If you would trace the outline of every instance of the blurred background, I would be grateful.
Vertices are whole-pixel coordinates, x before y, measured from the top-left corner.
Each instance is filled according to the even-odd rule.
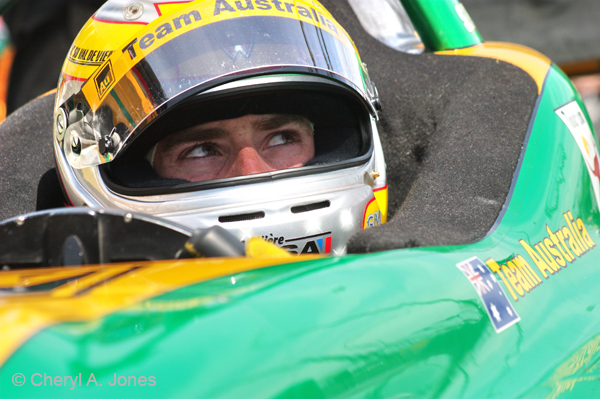
[[[0,11],[3,15],[0,24],[0,120],[32,99],[51,90],[56,88],[61,68],[72,42],[85,23],[106,0],[0,0]]]
[[[526,45],[546,55],[562,69],[571,79],[583,98],[597,133],[600,134],[600,0],[461,0],[476,25],[483,39],[487,41],[502,41]]]
[[[565,71],[581,94],[594,124],[596,132],[600,132],[600,0],[462,0],[484,40],[489,41],[502,41],[522,44],[537,50],[549,57]],[[104,2],[103,0],[0,0],[0,13],[4,14],[0,22],[0,121],[13,111],[32,99],[56,87],[61,67],[72,42],[83,25]],[[364,28],[377,39],[401,51],[416,53],[422,51],[422,46],[398,0],[339,0],[350,2]],[[160,0],[138,0],[149,6]]]

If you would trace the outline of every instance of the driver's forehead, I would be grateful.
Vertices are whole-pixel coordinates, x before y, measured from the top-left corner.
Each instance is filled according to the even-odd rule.
[[[298,125],[301,127],[311,127],[311,122],[306,118],[299,115],[277,114],[268,114],[264,115],[246,115],[241,117],[229,119],[208,122],[197,125],[190,129],[206,129],[217,128],[229,130],[234,130],[237,128],[250,128],[256,131],[267,131],[291,124]]]

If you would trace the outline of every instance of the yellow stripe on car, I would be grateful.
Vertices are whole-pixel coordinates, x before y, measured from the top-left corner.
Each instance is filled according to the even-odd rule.
[[[437,54],[457,55],[492,58],[503,61],[514,65],[520,68],[526,72],[533,78],[537,85],[538,89],[538,94],[540,94],[546,76],[551,65],[550,59],[538,52],[530,48],[521,45],[498,42],[486,42],[482,44],[466,48],[439,52]]]
[[[317,259],[322,256],[305,255],[297,258],[281,252],[275,253],[273,249],[265,250],[264,245],[275,247],[263,241],[263,244],[254,243],[250,245],[257,258],[218,258],[183,260],[173,260],[112,265],[3,271],[0,277],[0,288],[22,287],[23,292],[4,294],[0,299],[0,364],[4,363],[15,350],[38,331],[58,323],[94,320],[151,298],[176,289],[209,280],[247,271],[295,262]],[[61,284],[58,287],[39,292],[30,292],[25,288],[36,285],[53,283]]]

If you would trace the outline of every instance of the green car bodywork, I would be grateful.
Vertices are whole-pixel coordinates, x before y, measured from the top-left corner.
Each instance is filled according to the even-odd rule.
[[[591,175],[572,132],[555,110],[575,100],[591,126],[584,104],[567,77],[554,64],[548,69],[532,118],[508,199],[494,227],[483,240],[467,245],[394,250],[373,254],[317,258],[223,275],[163,293],[92,320],[54,324],[38,332],[12,352],[0,369],[0,397],[89,398],[267,398],[441,398],[600,398],[600,214]],[[435,51],[466,47],[481,43],[478,33],[465,31],[462,18],[448,19],[458,1],[406,0],[402,1],[428,50]],[[489,266],[521,320],[497,333],[477,291],[456,265],[475,256]],[[16,373],[24,375],[25,384],[14,383]]]

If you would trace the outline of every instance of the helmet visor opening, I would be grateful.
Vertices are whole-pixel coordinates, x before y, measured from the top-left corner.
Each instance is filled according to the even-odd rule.
[[[233,95],[229,93],[223,98],[203,95],[196,99],[191,99],[175,107],[148,126],[131,146],[113,162],[102,167],[106,181],[117,192],[141,195],[157,194],[162,189],[182,191],[249,183],[259,180],[270,180],[346,167],[350,164],[366,162],[372,149],[370,115],[362,102],[347,95],[296,89]],[[293,159],[299,154],[304,157],[299,164]],[[169,171],[161,167],[165,164],[174,165]],[[245,168],[243,163],[258,163]],[[312,151],[307,153],[306,147],[311,147]]]

